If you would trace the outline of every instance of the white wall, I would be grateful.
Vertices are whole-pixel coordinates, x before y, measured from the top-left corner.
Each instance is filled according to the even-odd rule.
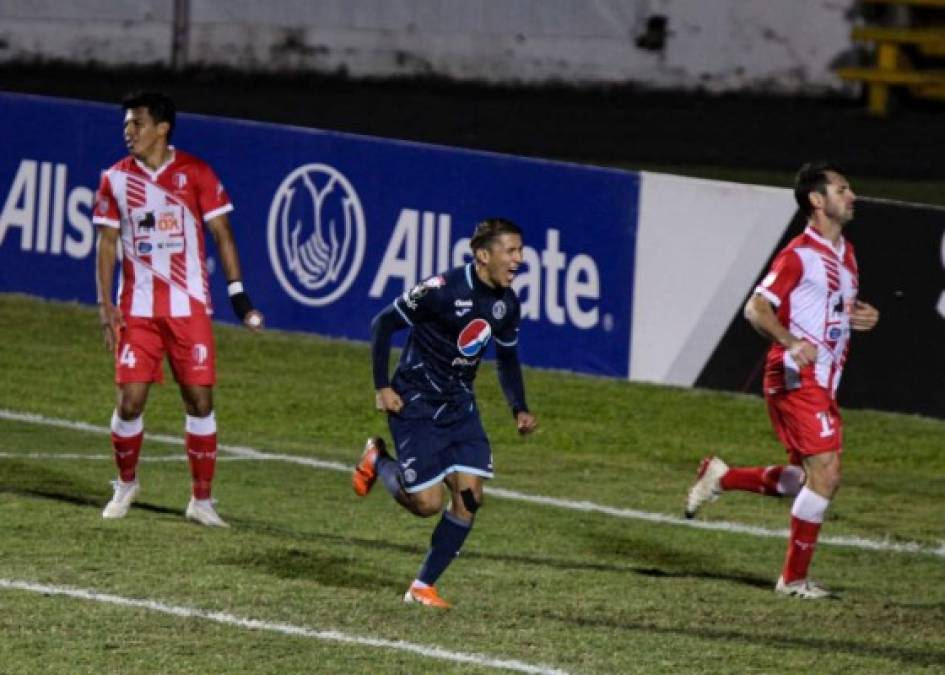
[[[190,0],[189,61],[200,64],[221,64],[260,70],[307,69],[328,72],[342,71],[358,76],[403,76],[428,74],[496,82],[639,83],[662,88],[703,88],[713,91],[748,89],[791,92],[843,88],[828,65],[850,46],[850,0],[274,0]],[[170,63],[173,0],[72,0],[68,3],[45,0],[0,0],[0,60],[55,58],[108,63]],[[665,49],[651,52],[635,46],[651,15],[667,16],[669,33]]]
[[[630,380],[692,386],[743,302],[764,273],[763,267],[798,209],[791,190],[642,172],[637,236],[630,366]]]

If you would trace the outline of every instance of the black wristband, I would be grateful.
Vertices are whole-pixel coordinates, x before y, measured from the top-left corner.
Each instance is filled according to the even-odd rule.
[[[254,309],[253,305],[247,293],[243,291],[241,291],[230,296],[230,300],[232,305],[233,311],[240,320],[243,321],[248,313]]]

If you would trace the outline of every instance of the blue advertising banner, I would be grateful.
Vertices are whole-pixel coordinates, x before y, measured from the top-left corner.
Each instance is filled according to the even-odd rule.
[[[246,286],[271,327],[368,340],[370,319],[377,311],[424,278],[469,260],[468,238],[478,220],[496,215],[516,221],[525,231],[526,263],[513,284],[522,299],[521,357],[525,364],[627,378],[639,183],[638,174],[321,131],[180,114],[173,143],[209,162],[223,181],[237,209],[231,216],[241,255]],[[122,111],[116,106],[0,93],[0,123],[4,136],[0,171],[0,291],[29,293],[50,298],[95,302],[94,235],[90,214],[101,171],[123,156]],[[217,319],[233,321],[220,271],[212,271],[211,286]]]

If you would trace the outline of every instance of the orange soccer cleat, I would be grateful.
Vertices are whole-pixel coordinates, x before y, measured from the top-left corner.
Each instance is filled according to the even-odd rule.
[[[384,440],[379,437],[370,437],[367,441],[361,456],[352,474],[352,485],[355,493],[362,497],[368,495],[377,477],[376,463],[379,455],[387,455]]]
[[[412,584],[405,594],[404,599],[404,603],[417,603],[427,606],[445,609],[451,608],[450,604],[439,596],[435,586],[420,587]]]

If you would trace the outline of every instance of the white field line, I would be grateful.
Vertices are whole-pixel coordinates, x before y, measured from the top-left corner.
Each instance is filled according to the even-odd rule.
[[[611,507],[590,502],[527,494],[511,490],[486,486],[485,494],[509,500],[570,510],[607,515],[620,518],[709,530],[746,534],[751,536],[787,539],[789,532],[785,529],[773,529],[732,522],[691,520],[671,515],[634,509]],[[945,558],[945,542],[935,549],[918,543],[870,539],[852,536],[821,536],[817,543],[868,550],[903,553],[927,554]],[[270,461],[280,461],[340,472],[351,472],[352,465],[331,461],[260,451],[250,447],[219,444],[218,449],[240,458]],[[110,428],[80,422],[51,418],[40,415],[0,409],[0,419],[24,422],[83,431],[98,434],[110,434]],[[180,437],[158,434],[146,434],[149,440],[182,446],[184,442]]]
[[[172,605],[152,600],[134,599],[90,590],[0,578],[0,588],[67,597],[119,606],[137,608],[184,618],[199,619],[251,630],[258,630],[311,639],[407,652],[428,658],[524,673],[546,675],[564,675],[563,671],[539,664],[531,664],[512,659],[502,659],[474,653],[458,652],[437,647],[397,640],[390,640],[354,635],[332,630],[322,630],[279,622],[271,622],[236,616],[228,613],[203,610],[196,608]]]
[[[114,456],[110,454],[102,454],[60,453],[34,452],[0,452],[0,459],[30,459],[53,460],[83,460],[114,461]],[[185,462],[188,458],[184,455],[176,455],[172,456],[143,456],[139,458],[139,463],[152,463]],[[218,457],[217,461],[253,461],[253,458],[243,457]]]

